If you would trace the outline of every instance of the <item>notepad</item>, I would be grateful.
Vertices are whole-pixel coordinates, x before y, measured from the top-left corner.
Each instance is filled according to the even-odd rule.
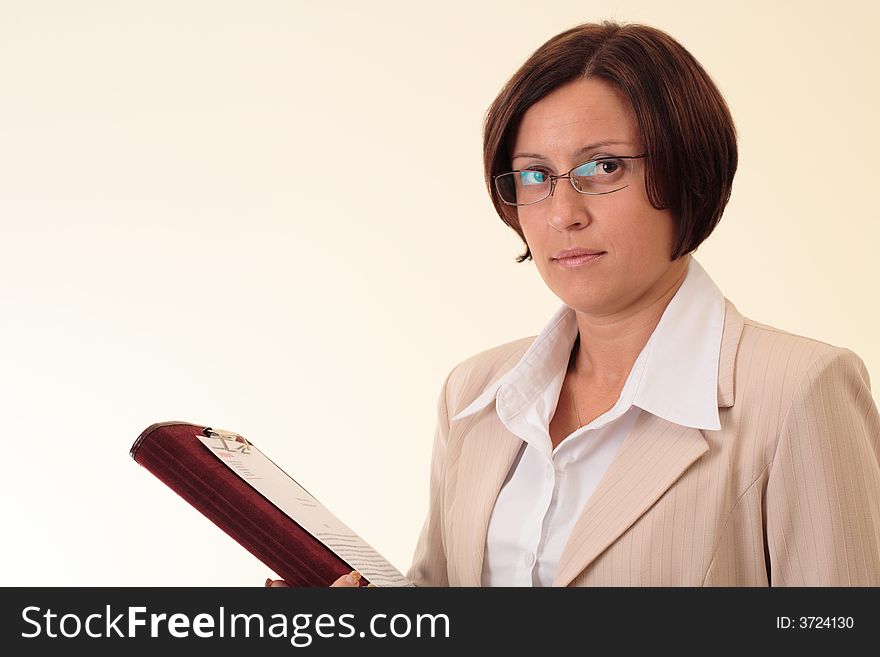
[[[289,583],[296,586],[326,586],[343,574],[358,569],[365,581],[375,586],[413,586],[411,582],[369,544],[340,520],[303,487],[240,434],[186,422],[165,422],[152,425],[141,434],[131,449],[131,456]]]

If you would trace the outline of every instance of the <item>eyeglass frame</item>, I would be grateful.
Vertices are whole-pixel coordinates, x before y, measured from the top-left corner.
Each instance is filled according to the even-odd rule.
[[[546,172],[550,179],[550,190],[546,196],[539,200],[528,203],[510,203],[504,200],[501,191],[498,186],[498,179],[503,176],[526,171],[535,171],[535,169],[518,169],[502,173],[493,177],[496,190],[502,203],[512,207],[520,207],[527,206],[542,202],[553,195],[557,181],[563,178],[569,179],[571,185],[578,193],[586,195],[603,195],[619,191],[629,186],[629,183],[616,189],[603,192],[589,192],[583,191],[577,188],[571,176],[572,172],[584,165],[593,162],[601,162],[607,160],[622,159],[633,160],[647,157],[647,152],[640,155],[630,156],[604,156],[586,161],[573,167],[565,174],[556,175]]]

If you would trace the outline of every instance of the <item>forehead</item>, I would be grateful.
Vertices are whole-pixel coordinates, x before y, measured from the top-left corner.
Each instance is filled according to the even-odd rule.
[[[564,156],[586,144],[611,139],[629,142],[633,147],[638,140],[637,121],[632,107],[619,91],[605,81],[594,78],[569,83],[555,90],[531,106],[524,114],[518,129],[513,152],[526,151],[548,155]]]

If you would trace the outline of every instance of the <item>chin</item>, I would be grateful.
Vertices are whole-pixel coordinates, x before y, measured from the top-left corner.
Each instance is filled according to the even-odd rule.
[[[565,304],[577,311],[589,314],[593,314],[607,309],[610,304],[610,300],[603,298],[590,297],[582,295],[573,296],[571,295],[558,295]]]

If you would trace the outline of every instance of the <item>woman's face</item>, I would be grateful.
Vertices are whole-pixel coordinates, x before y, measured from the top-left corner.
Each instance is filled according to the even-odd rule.
[[[594,318],[627,315],[662,296],[684,272],[686,257],[670,262],[676,227],[670,212],[657,210],[649,203],[645,186],[645,159],[634,159],[626,176],[627,187],[606,195],[587,195],[576,192],[568,179],[559,180],[551,197],[532,205],[518,207],[519,221],[537,267],[546,284],[567,305]],[[635,115],[630,104],[609,84],[596,78],[574,81],[557,89],[530,107],[523,116],[514,145],[512,169],[539,167],[558,176],[595,157],[641,155],[643,151]],[[565,266],[555,258],[558,252],[571,247],[580,247],[604,254],[579,266]],[[610,143],[593,147],[598,141]]]

